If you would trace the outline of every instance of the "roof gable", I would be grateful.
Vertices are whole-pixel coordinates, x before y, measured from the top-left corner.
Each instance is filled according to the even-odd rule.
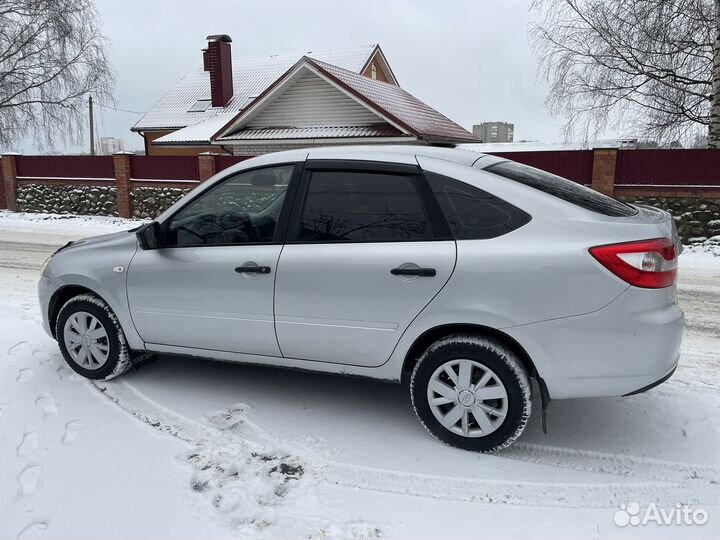
[[[372,78],[372,67],[374,64],[378,71],[377,78],[385,81],[400,86],[382,50],[379,45],[376,45],[374,50],[368,59],[364,67],[357,72],[365,76]],[[324,59],[317,59],[322,61]]]
[[[297,72],[296,76],[281,88],[266,102],[262,108],[249,115],[245,124],[248,128],[269,127],[306,127],[350,125],[355,126],[364,126],[382,123],[383,119],[363,105],[308,69],[302,69]]]
[[[349,133],[359,127],[372,126],[376,128],[385,127],[376,132],[378,137],[382,133],[386,136],[413,136],[414,134],[384,115],[373,104],[343,87],[330,78],[308,57],[304,57],[273,84],[246,109],[240,113],[212,137],[213,140],[237,140],[243,138],[246,131],[261,128],[333,128],[308,133],[323,133],[327,139],[341,127],[345,133]],[[361,130],[367,136],[373,136],[372,132]]]

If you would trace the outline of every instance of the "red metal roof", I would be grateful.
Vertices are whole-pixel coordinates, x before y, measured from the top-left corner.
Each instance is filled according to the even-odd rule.
[[[471,133],[398,86],[369,78],[330,64],[306,57],[304,60],[371,105],[377,107],[382,114],[406,127],[420,139],[439,142],[478,142]]]
[[[213,140],[225,141],[238,140],[238,133],[248,131],[243,126],[243,119],[255,113],[257,107],[272,107],[272,103],[263,104],[280,86],[301,69],[310,69],[316,71],[318,75],[353,96],[360,102],[399,128],[397,132],[430,142],[452,144],[478,141],[472,134],[448,118],[399,87],[395,85],[376,80],[333,65],[310,58],[306,56],[271,84],[255,102],[239,114],[214,136]],[[362,126],[326,126],[335,130],[358,129]],[[333,138],[329,131],[323,138]],[[277,136],[272,139],[280,139],[285,137]]]

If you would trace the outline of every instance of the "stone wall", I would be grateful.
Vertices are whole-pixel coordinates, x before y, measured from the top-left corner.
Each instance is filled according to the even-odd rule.
[[[679,198],[661,197],[617,197],[627,202],[650,205],[670,212],[676,223],[680,235],[684,243],[699,243],[716,236],[720,236],[720,199]]]
[[[189,189],[167,187],[135,187],[130,190],[132,205],[132,213],[133,217],[142,218],[155,218],[191,190]]]
[[[117,188],[109,186],[74,185],[18,184],[17,189],[17,210],[21,212],[37,212],[67,214],[96,215],[118,215],[116,202],[117,196]]]

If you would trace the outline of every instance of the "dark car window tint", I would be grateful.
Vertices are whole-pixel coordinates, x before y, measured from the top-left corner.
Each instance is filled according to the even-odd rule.
[[[586,209],[609,216],[629,216],[637,214],[637,208],[569,180],[536,168],[510,161],[506,161],[489,166],[484,170],[524,184]]]
[[[272,242],[286,191],[294,169],[293,164],[244,172],[231,177],[200,196],[181,210],[171,219],[167,229],[165,246],[183,246],[229,244],[265,243]]]
[[[426,177],[443,211],[456,239],[487,239],[503,235],[524,225],[531,220],[529,214],[493,195],[470,185],[436,173],[426,172]]]
[[[302,215],[299,236],[299,241],[378,242],[432,239],[431,226],[411,177],[400,175],[358,172],[318,171],[312,174]]]

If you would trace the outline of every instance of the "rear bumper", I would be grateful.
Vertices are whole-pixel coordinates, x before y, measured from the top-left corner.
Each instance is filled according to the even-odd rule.
[[[664,376],[658,380],[646,386],[632,392],[627,393],[622,397],[629,396],[639,394],[650,390],[658,386],[668,380],[673,375],[677,368],[677,363],[669,373]]]
[[[685,316],[675,302],[675,287],[658,290],[652,290],[630,287],[606,308],[589,314],[504,329],[526,349],[546,383],[551,399],[622,396],[647,390],[669,378],[677,366],[684,329]]]

